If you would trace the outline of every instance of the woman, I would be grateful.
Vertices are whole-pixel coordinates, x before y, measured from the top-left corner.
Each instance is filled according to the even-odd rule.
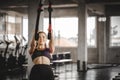
[[[31,70],[30,75],[30,80],[54,80],[54,77],[53,72],[50,65],[50,57],[51,57],[50,53],[52,54],[54,51],[54,45],[52,31],[51,34],[51,39],[49,41],[48,47],[49,45],[48,49],[46,45],[47,37],[45,32],[39,32],[38,35],[39,33],[39,38],[37,42],[36,40],[35,42],[34,35],[32,40],[31,42],[31,46],[29,52],[32,58],[32,60],[34,64],[34,65]]]

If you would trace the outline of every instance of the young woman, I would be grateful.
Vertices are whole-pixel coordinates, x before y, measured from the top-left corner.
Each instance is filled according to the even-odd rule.
[[[54,77],[53,72],[50,65],[50,60],[51,56],[50,53],[51,55],[54,51],[54,45],[52,31],[51,34],[51,39],[49,41],[49,46],[48,48],[46,44],[47,38],[47,36],[45,32],[39,32],[39,37],[38,41],[35,41],[34,36],[36,35],[34,35],[32,40],[31,42],[31,46],[29,52],[31,56],[32,60],[34,64],[34,65],[31,70],[29,79],[32,80],[54,80]]]

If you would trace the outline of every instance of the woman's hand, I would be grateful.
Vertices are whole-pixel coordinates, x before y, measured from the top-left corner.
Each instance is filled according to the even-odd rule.
[[[54,41],[53,34],[53,30],[51,30],[51,36],[50,34],[51,37],[49,41],[49,45],[50,53],[54,53],[55,48],[54,45]]]

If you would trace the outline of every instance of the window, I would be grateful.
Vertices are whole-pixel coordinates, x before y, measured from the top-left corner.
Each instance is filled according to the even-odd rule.
[[[96,47],[96,17],[88,17],[87,20],[87,43],[88,47]]]
[[[77,42],[78,36],[77,37],[78,31],[78,18],[76,17],[64,17],[60,18],[52,18],[52,26],[55,39],[55,46],[58,47],[76,47],[77,46]],[[48,18],[45,18],[44,21],[44,30],[47,34],[48,30],[47,32],[48,28],[48,23],[49,25],[48,20],[49,22]]]
[[[120,16],[111,16],[110,19],[110,46],[120,46]]]
[[[15,46],[16,45],[14,36],[16,35],[17,39],[22,42],[20,43],[23,45],[25,45],[27,43],[28,39],[28,19],[23,17],[24,16],[20,16],[16,15],[18,16],[10,15],[0,15],[0,40],[4,41],[5,40],[3,39],[8,40],[15,42],[10,46]]]
[[[14,37],[16,35],[20,37],[21,33],[21,29],[22,25],[21,26],[22,22],[22,18],[18,16],[6,16],[7,20],[6,18],[6,31],[5,29],[6,34],[8,37],[8,39],[14,41],[15,40]]]
[[[1,13],[0,18],[0,42],[2,40],[3,42],[3,36],[5,29],[5,15],[2,15]]]
[[[23,45],[27,44],[28,40],[28,19],[27,18],[23,18]]]

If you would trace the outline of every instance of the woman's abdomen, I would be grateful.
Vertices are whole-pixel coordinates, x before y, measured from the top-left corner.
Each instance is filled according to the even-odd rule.
[[[39,56],[41,57],[36,57],[33,61],[34,64],[45,64],[50,65],[50,61],[49,58],[48,58],[44,56]]]

